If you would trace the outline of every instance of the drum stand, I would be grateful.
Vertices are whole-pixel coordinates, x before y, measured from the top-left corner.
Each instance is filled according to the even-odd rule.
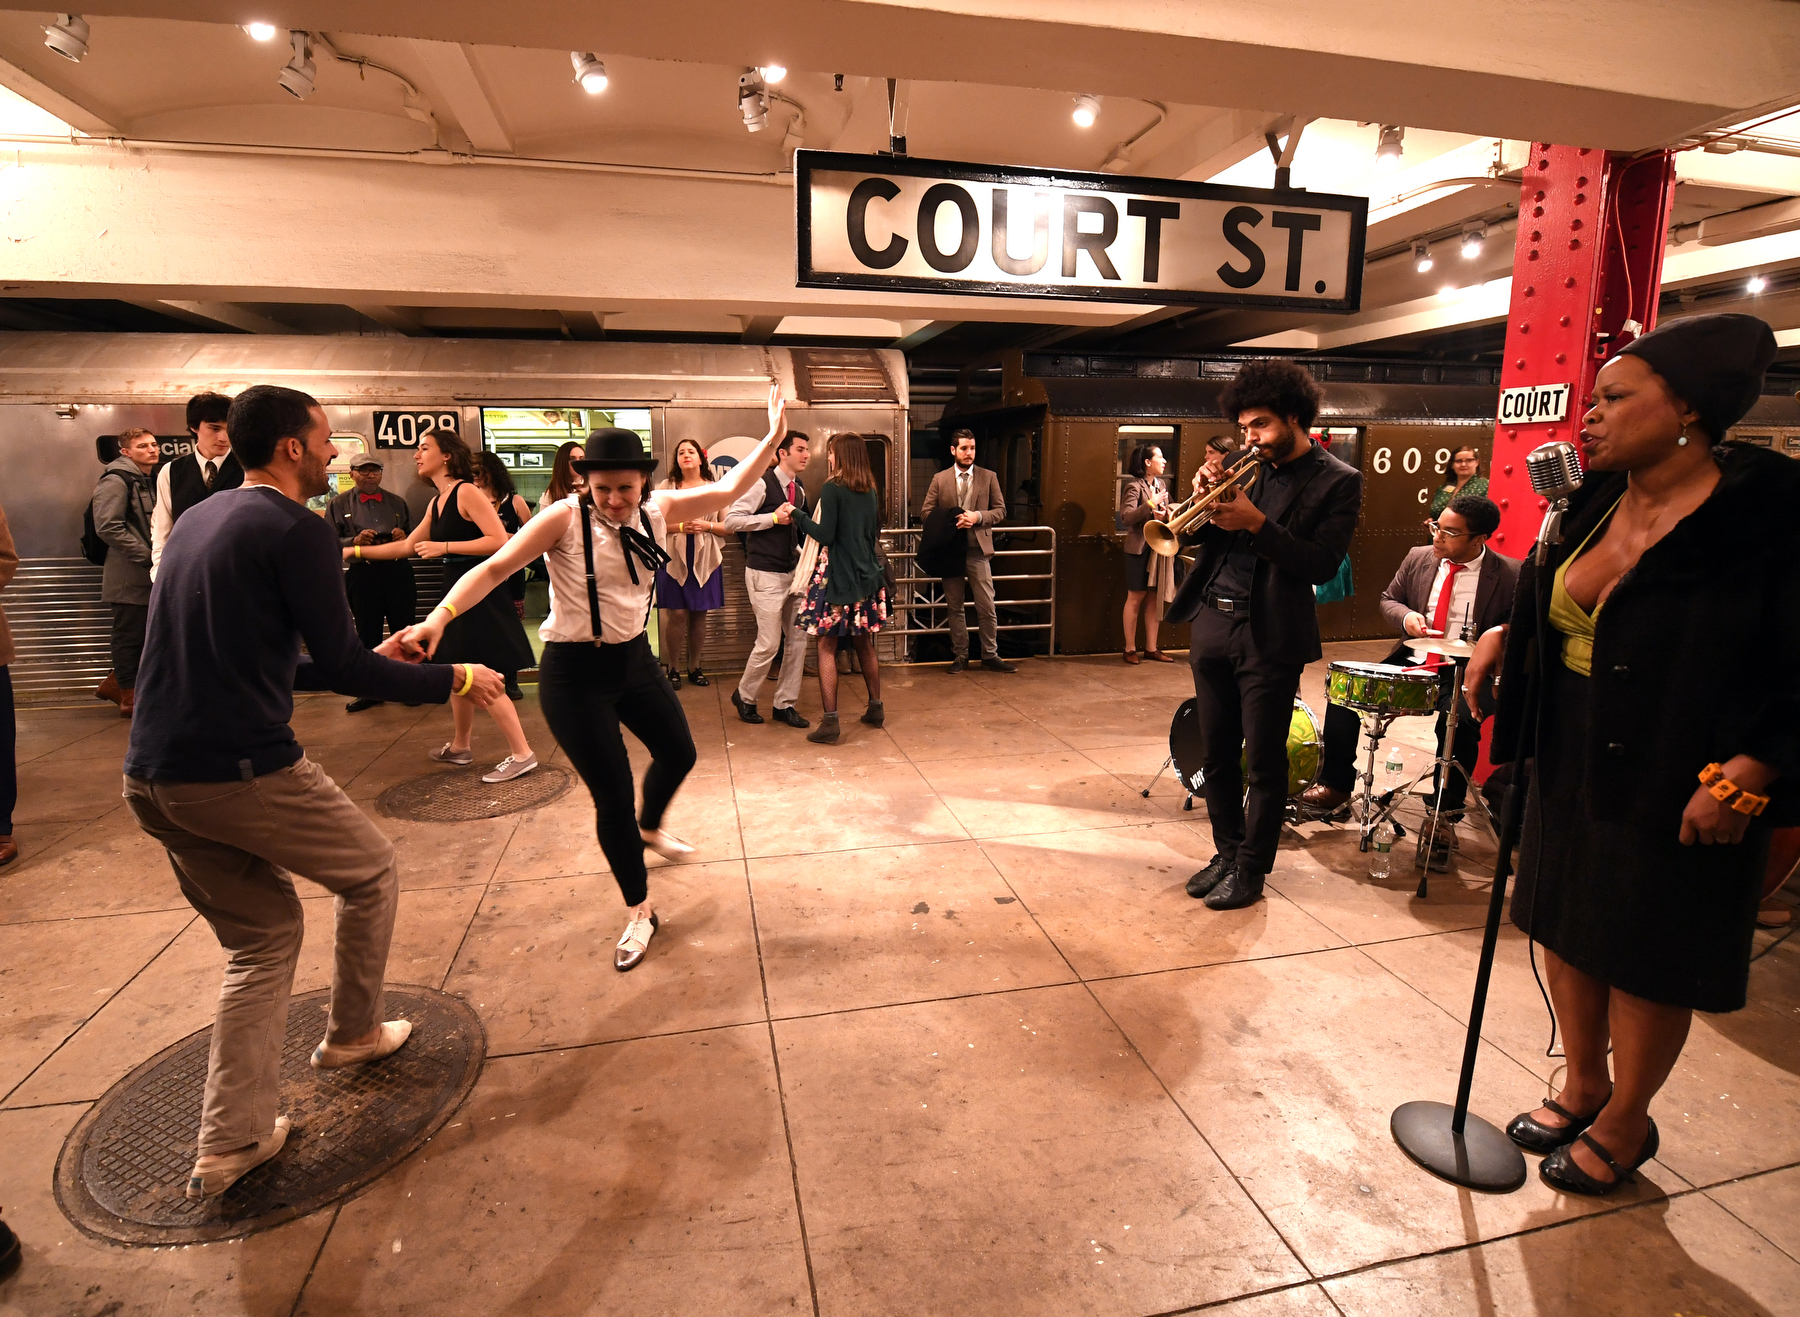
[[[1141,798],[1149,799],[1152,789],[1161,778],[1175,763],[1173,755],[1167,757],[1149,784],[1140,791]],[[1184,780],[1182,784],[1187,791],[1183,806],[1183,811],[1193,811],[1195,796]]]

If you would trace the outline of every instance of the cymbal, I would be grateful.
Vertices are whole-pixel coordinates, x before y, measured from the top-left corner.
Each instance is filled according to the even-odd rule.
[[[1445,637],[1417,637],[1409,640],[1409,644],[1412,649],[1455,659],[1465,659],[1472,658],[1476,651],[1475,643],[1449,639]]]

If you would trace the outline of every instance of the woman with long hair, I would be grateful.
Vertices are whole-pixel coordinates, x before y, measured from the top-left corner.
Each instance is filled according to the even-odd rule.
[[[797,622],[818,640],[818,670],[823,710],[820,726],[807,736],[810,742],[833,745],[839,738],[837,653],[842,640],[853,644],[865,682],[869,702],[861,721],[878,729],[884,722],[879,666],[873,639],[888,618],[888,601],[879,549],[880,507],[866,441],[857,433],[832,435],[827,445],[829,476],[819,499],[817,520],[796,509],[790,519],[822,547]]]
[[[446,591],[508,543],[510,538],[492,502],[474,483],[474,464],[471,452],[456,433],[434,430],[421,438],[414,457],[417,474],[437,488],[426,514],[405,540],[380,545],[346,547],[345,558],[397,559],[411,556],[443,560]],[[502,673],[515,689],[517,672],[535,662],[530,645],[511,602],[503,593],[484,594],[475,607],[452,614],[454,622],[444,635],[443,662],[475,663]],[[486,709],[507,740],[509,753],[482,781],[492,783],[508,781],[537,769],[538,763],[511,702],[496,701]],[[440,762],[463,766],[473,762],[472,735],[476,704],[464,696],[452,694],[453,740],[429,754]]]
[[[537,508],[540,512],[552,504],[568,497],[574,490],[576,484],[572,464],[583,459],[584,453],[583,445],[578,441],[567,441],[560,445],[553,459],[551,480],[538,502]]]
[[[676,660],[684,641],[689,682],[704,687],[711,683],[701,667],[708,613],[723,605],[722,540],[727,531],[722,517],[682,520],[671,526],[670,562],[658,570],[656,592],[667,671],[673,688],[680,689],[682,664]],[[678,491],[713,482],[716,478],[702,445],[689,437],[677,442],[661,490]]]
[[[719,512],[761,480],[783,426],[784,403],[774,386],[770,387],[768,435],[723,481],[683,488],[646,490],[656,464],[634,432],[616,428],[593,431],[576,472],[584,490],[548,507],[499,553],[464,576],[424,622],[409,630],[404,643],[429,655],[448,639],[447,629],[517,568],[542,553],[549,568],[551,611],[543,624],[539,691],[546,722],[593,798],[599,842],[631,913],[615,952],[615,969],[627,972],[641,963],[660,921],[648,898],[645,848],[677,861],[693,848],[663,829],[663,815],[697,755],[681,703],[656,661],[645,633],[657,567],[666,559],[667,524]],[[630,730],[650,752],[641,812],[634,817],[634,782],[621,727]]]
[[[516,534],[533,515],[530,507],[517,492],[510,472],[497,454],[487,449],[474,455],[474,482],[494,506],[502,526],[510,536]],[[507,579],[506,589],[516,615],[522,622],[524,617],[527,569],[522,569]],[[516,701],[523,700],[523,693],[518,684],[516,672],[505,673],[507,698]]]
[[[1542,564],[1525,559],[1509,625],[1484,634],[1465,677],[1471,706],[1484,696],[1504,639],[1504,671],[1494,734],[1495,760],[1531,764],[1511,919],[1544,949],[1550,997],[1565,1041],[1566,1079],[1557,1095],[1511,1121],[1507,1132],[1523,1149],[1545,1154],[1539,1177],[1559,1192],[1592,1196],[1613,1192],[1659,1150],[1660,1134],[1648,1109],[1682,1053],[1694,1011],[1732,1012],[1746,1005],[1754,922],[1774,831],[1800,820],[1800,576],[1799,463],[1725,434],[1755,404],[1778,345],[1770,326],[1750,315],[1717,314],[1686,318],[1630,342],[1599,370],[1583,425],[1588,471]],[[1540,694],[1535,709],[1523,697],[1534,683]]]
[[[1452,448],[1440,474],[1442,483],[1430,503],[1430,518],[1434,520],[1455,498],[1467,496],[1486,496],[1489,482],[1481,473],[1481,456],[1479,448],[1469,445]]]
[[[1146,645],[1145,656],[1160,662],[1175,661],[1157,648],[1163,602],[1173,598],[1172,572],[1148,547],[1142,528],[1151,520],[1166,520],[1170,509],[1170,497],[1163,481],[1168,464],[1160,445],[1142,443],[1132,452],[1127,469],[1129,478],[1121,491],[1120,514],[1126,529],[1125,549],[1127,589],[1122,618],[1125,638],[1124,663],[1135,665],[1142,662],[1134,646],[1141,614]],[[1159,598],[1146,609],[1146,602],[1154,589]]]

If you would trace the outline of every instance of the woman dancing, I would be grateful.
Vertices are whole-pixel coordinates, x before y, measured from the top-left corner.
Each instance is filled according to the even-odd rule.
[[[645,491],[657,461],[646,453],[636,432],[610,427],[589,434],[584,459],[576,464],[583,491],[548,507],[502,550],[463,577],[425,621],[405,632],[406,646],[433,654],[458,619],[474,609],[517,568],[542,553],[549,568],[551,612],[541,627],[540,700],[549,728],[590,791],[595,806],[597,835],[630,914],[615,953],[615,969],[625,973],[641,963],[660,921],[648,898],[644,848],[676,860],[693,848],[661,827],[666,807],[696,760],[696,749],[681,705],[650,647],[645,631],[657,568],[666,562],[667,525],[723,510],[762,478],[783,428],[784,403],[773,385],[769,393],[769,435],[722,481],[676,490]],[[630,730],[651,752],[640,815],[633,817],[634,781],[620,726]]]
[[[421,438],[415,457],[416,472],[438,488],[426,514],[405,540],[379,545],[345,547],[344,556],[379,560],[412,557],[443,560],[446,586],[450,588],[510,540],[492,502],[474,485],[472,453],[456,434],[435,430]],[[516,684],[516,673],[535,661],[528,639],[505,591],[489,595],[484,591],[475,607],[460,611],[444,634],[441,661],[481,664],[505,675],[509,685]],[[506,782],[537,769],[538,763],[510,701],[496,701],[486,709],[507,740],[509,753],[482,781],[490,783]],[[452,695],[453,739],[429,755],[440,762],[463,766],[473,762],[472,736],[475,704],[464,696]]]
[[[691,519],[674,523],[669,549],[672,561],[658,571],[656,594],[662,622],[661,633],[668,662],[667,670],[672,686],[679,690],[681,665],[676,660],[684,640],[689,683],[702,687],[711,684],[701,667],[708,612],[723,607],[722,538],[727,533],[722,519]],[[681,440],[675,447],[668,476],[659,488],[671,491],[695,488],[716,478],[703,448],[692,438]]]

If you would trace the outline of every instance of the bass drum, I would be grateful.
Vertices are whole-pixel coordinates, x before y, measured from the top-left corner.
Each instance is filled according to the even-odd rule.
[[[1317,782],[1322,759],[1322,736],[1319,722],[1308,705],[1295,698],[1287,741],[1288,765],[1288,797],[1297,797]],[[1170,754],[1179,780],[1190,794],[1200,795],[1204,787],[1204,741],[1198,721],[1196,700],[1189,698],[1179,707],[1172,721],[1170,732]],[[1240,771],[1248,775],[1246,758],[1240,760]]]

